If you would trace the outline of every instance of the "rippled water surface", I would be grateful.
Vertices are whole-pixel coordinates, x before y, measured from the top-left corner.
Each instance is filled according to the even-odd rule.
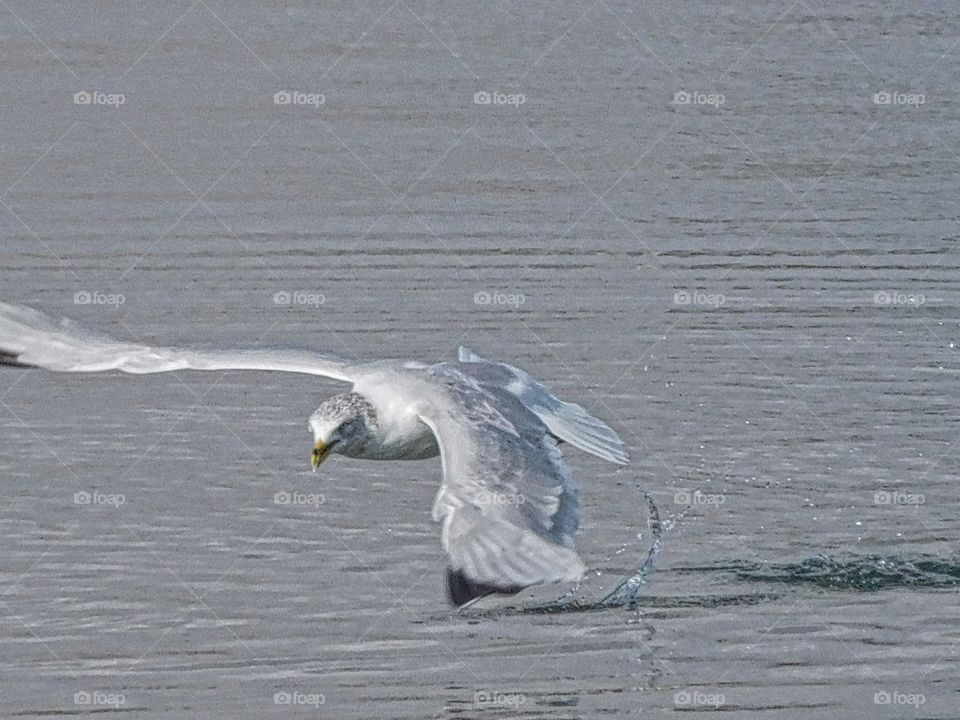
[[[156,376],[60,375],[5,369],[0,375],[0,708],[4,717],[78,716],[102,710],[142,718],[613,718],[721,711],[733,718],[958,717],[960,629],[957,445],[960,416],[957,53],[960,12],[954,3],[687,3],[658,9],[626,2],[258,4],[203,0],[145,4],[3,0],[0,9],[0,297],[150,344],[303,345],[350,357],[453,358],[458,343],[521,366],[610,423],[628,443],[634,462],[624,470],[570,449],[566,454],[584,490],[579,548],[591,572],[580,588],[550,587],[456,613],[444,604],[440,534],[428,516],[441,471],[437,461],[380,464],[335,458],[311,475],[306,417],[338,385],[308,377],[232,372]],[[645,561],[658,530],[661,544],[631,607],[540,612],[561,597],[582,605],[604,596]],[[323,503],[276,504],[276,493],[322,494]],[[274,93],[296,90],[295,102],[275,104]]]

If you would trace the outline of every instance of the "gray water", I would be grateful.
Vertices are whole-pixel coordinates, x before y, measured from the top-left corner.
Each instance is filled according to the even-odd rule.
[[[551,587],[456,613],[445,604],[438,528],[428,518],[440,463],[365,463],[336,457],[311,475],[306,417],[338,385],[315,378],[235,372],[151,376],[63,375],[5,369],[0,376],[0,707],[5,717],[78,716],[102,710],[140,718],[597,718],[719,711],[732,718],[960,717],[957,478],[960,377],[956,178],[960,138],[957,107],[959,9],[952,3],[682,3],[655,9],[624,2],[257,4],[201,0],[152,4],[0,1],[0,295],[129,339],[155,344],[299,345],[352,357],[452,358],[459,343],[526,368],[563,397],[584,404],[623,435],[634,461],[624,470],[570,449],[566,454],[584,490],[579,550],[592,572],[580,588]],[[661,546],[631,608],[531,612],[565,594],[585,605],[609,592],[645,560],[654,538],[644,491],[660,510]],[[276,492],[317,494],[314,504],[277,504]],[[294,104],[274,104],[279,91],[300,91]],[[476,92],[501,93],[477,105]]]

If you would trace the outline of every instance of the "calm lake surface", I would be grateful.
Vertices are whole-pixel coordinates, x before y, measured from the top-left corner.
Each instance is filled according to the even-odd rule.
[[[635,608],[553,614],[517,611],[571,589],[557,586],[456,614],[444,602],[439,532],[428,516],[440,476],[439,461],[373,464],[336,457],[310,474],[308,414],[341,386],[317,378],[237,372],[136,376],[0,371],[0,706],[3,717],[75,717],[102,710],[133,718],[621,718],[722,711],[724,718],[958,718],[958,676],[960,304],[957,189],[959,8],[953,3],[692,3],[653,9],[626,2],[257,4],[202,0],[148,4],[2,0],[0,13],[0,297],[147,344],[298,345],[352,357],[453,358],[459,343],[522,367],[609,422],[627,442],[634,462],[624,470],[569,448],[566,455],[583,488],[580,552],[592,572],[576,595],[597,599],[641,564],[653,540],[644,491],[659,508],[663,543]]]

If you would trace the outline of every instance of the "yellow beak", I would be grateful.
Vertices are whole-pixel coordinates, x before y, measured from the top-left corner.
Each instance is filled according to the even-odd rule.
[[[311,457],[311,463],[313,471],[316,471],[320,465],[329,453],[330,447],[322,441],[317,441],[313,449]]]

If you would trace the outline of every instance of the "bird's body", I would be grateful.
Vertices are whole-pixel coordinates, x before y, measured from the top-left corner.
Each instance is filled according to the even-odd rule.
[[[415,403],[397,392],[397,388],[409,382],[411,373],[423,372],[419,369],[404,369],[394,366],[372,368],[368,374],[361,374],[355,383],[354,390],[364,396],[371,404],[377,419],[377,432],[369,454],[357,456],[371,459],[388,460],[425,459],[439,455],[439,447],[433,433],[417,414]]]
[[[490,362],[461,347],[458,360],[433,364],[396,360],[356,363],[305,351],[271,350],[195,351],[122,343],[84,330],[66,320],[58,326],[36,310],[0,303],[0,365],[32,366],[67,372],[114,370],[136,373],[182,370],[249,369],[305,373],[353,383],[352,391],[328,399],[310,416],[309,425],[314,437],[314,469],[331,453],[367,460],[417,460],[441,455],[444,476],[433,506],[433,518],[442,524],[442,543],[450,558],[447,574],[449,598],[459,606],[491,592],[511,593],[537,583],[579,579],[585,569],[573,546],[579,517],[579,490],[561,455],[558,444],[562,440],[607,460],[622,464],[628,461],[621,441],[611,429],[575,404],[561,401],[527,373],[506,363]]]

